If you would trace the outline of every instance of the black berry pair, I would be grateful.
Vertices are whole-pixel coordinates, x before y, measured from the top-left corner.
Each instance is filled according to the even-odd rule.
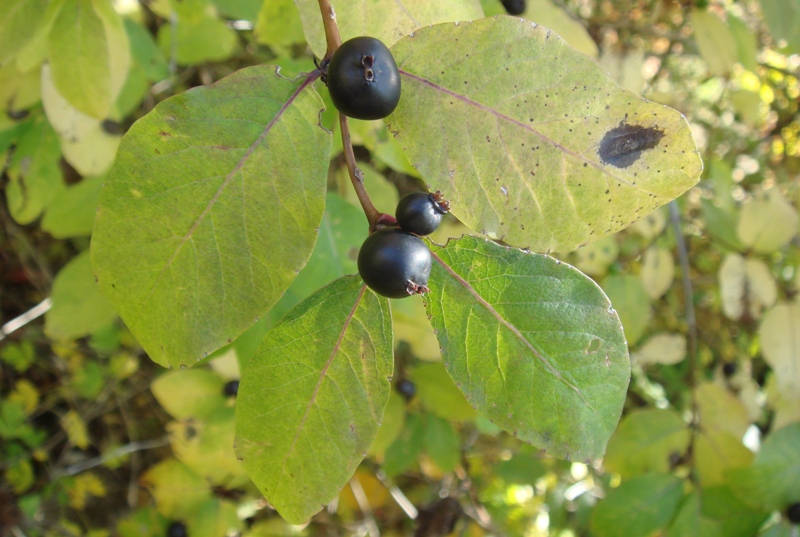
[[[424,193],[413,193],[406,196],[399,202],[396,212],[396,219],[399,227],[385,227],[374,232],[363,243],[358,256],[358,269],[363,280],[373,291],[389,298],[402,298],[427,292],[427,285],[432,263],[431,253],[427,245],[419,236],[431,234],[439,225],[443,216],[449,209],[449,203],[437,192],[432,194]]]

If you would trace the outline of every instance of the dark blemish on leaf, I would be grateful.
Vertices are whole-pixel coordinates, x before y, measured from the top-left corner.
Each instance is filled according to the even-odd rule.
[[[171,133],[164,131],[160,131],[159,134],[160,136],[165,137],[170,137],[172,136]]]
[[[655,126],[651,127],[644,127],[640,125],[631,125],[622,121],[618,126],[608,131],[601,141],[598,154],[603,162],[618,168],[627,168],[638,160],[641,156],[642,152],[656,147],[665,135],[664,131]]]

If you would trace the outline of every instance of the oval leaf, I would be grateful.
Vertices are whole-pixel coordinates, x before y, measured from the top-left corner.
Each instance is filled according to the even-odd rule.
[[[469,402],[501,428],[553,455],[580,461],[592,460],[602,455],[619,418],[629,381],[630,363],[620,321],[603,292],[593,281],[572,267],[547,256],[506,248],[471,236],[433,248],[435,259],[427,308],[441,345],[446,368]]]
[[[152,112],[135,124],[123,139],[116,162],[104,185],[92,240],[93,263],[100,284],[153,361],[166,365],[192,364],[238,336],[275,303],[310,256],[323,211],[330,135],[317,124],[322,101],[310,87],[310,79],[294,82],[281,77],[269,65],[243,69],[211,86],[193,89],[160,103]]]
[[[410,159],[433,190],[441,190],[452,203],[452,212],[468,226],[505,242],[539,251],[567,251],[623,228],[684,192],[697,181],[703,166],[686,120],[675,110],[641,99],[615,85],[592,59],[572,49],[547,29],[521,19],[501,16],[462,24],[442,24],[420,30],[391,47],[402,76],[403,97],[389,121]]]
[[[794,302],[779,304],[767,312],[760,327],[761,342],[764,360],[773,368],[779,392],[786,397],[796,397],[800,390],[800,305]]]
[[[388,301],[369,292],[358,277],[344,277],[321,289],[288,313],[267,335],[243,373],[236,403],[236,448],[249,476],[282,517],[294,524],[302,523],[333,499],[348,481],[365,455],[378,430],[388,398],[393,365],[391,322]]]
[[[443,22],[475,19],[484,16],[478,0],[386,0],[331,0],[342,41],[358,36],[367,35],[378,38],[388,46],[420,27]],[[295,4],[299,10],[306,38],[312,50],[317,57],[322,58],[326,51],[326,40],[318,0],[295,0]]]

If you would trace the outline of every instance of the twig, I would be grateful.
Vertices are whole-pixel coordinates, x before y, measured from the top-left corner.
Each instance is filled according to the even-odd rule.
[[[375,208],[364,186],[363,179],[363,173],[357,166],[350,135],[348,117],[339,112],[340,126],[342,137],[344,154],[346,163],[352,184],[370,226],[371,231],[379,218],[381,213]]]
[[[355,499],[364,516],[364,520],[368,534],[372,537],[380,537],[380,532],[373,514],[373,511],[363,488],[358,477],[354,475],[350,480],[349,484]]]
[[[319,0],[319,5],[325,31],[327,48],[323,63],[330,59],[334,52],[341,44],[341,40],[334,10],[329,0]]]
[[[377,478],[389,491],[392,497],[398,505],[406,514],[412,520],[416,519],[418,515],[418,511],[411,501],[403,493],[389,478],[381,468],[375,468],[375,474]]]
[[[102,465],[111,460],[128,454],[140,451],[162,447],[170,444],[168,437],[162,437],[162,438],[133,442],[125,445],[101,455],[64,468],[60,470],[56,470],[53,475],[53,480],[65,476],[72,476],[98,466]]]
[[[696,318],[693,299],[693,288],[690,277],[689,261],[687,248],[681,225],[679,209],[676,201],[669,202],[670,217],[674,230],[682,276],[682,281],[684,292],[685,312],[687,324],[689,369],[688,382],[691,393],[691,431],[690,442],[687,452],[693,461],[694,446],[699,426],[699,417],[697,395],[697,342],[698,338]],[[692,471],[692,479],[697,478]]]
[[[26,312],[6,323],[0,327],[0,340],[4,339],[4,338],[47,312],[52,306],[52,300],[48,297]]]

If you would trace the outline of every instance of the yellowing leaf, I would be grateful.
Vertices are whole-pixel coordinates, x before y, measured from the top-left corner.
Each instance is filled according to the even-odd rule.
[[[26,415],[30,415],[35,410],[38,405],[39,399],[39,393],[35,386],[28,380],[23,378],[16,382],[14,389],[7,397],[9,401],[21,403]]]
[[[759,330],[763,355],[764,359],[773,369],[779,391],[789,397],[800,393],[800,306],[797,302],[785,303],[776,305],[765,314]]]
[[[735,438],[741,439],[749,426],[750,420],[748,412],[742,402],[721,385],[707,382],[699,385],[696,390],[696,395],[701,429],[705,432],[718,431],[727,432]]]
[[[691,18],[695,39],[701,54],[708,66],[709,74],[717,76],[723,76],[729,73],[731,69],[738,59],[736,42],[725,21],[705,9],[692,9]]]
[[[773,430],[777,430],[790,424],[800,422],[800,393],[793,393],[787,394],[779,389],[776,375],[773,373],[768,379],[765,389],[765,393],[767,398],[767,406],[775,411],[772,423]]]
[[[65,158],[81,175],[88,176],[99,175],[107,171],[113,162],[120,142],[121,136],[107,134],[102,127],[102,120],[83,113],[66,100],[53,83],[50,66],[46,65],[42,67],[42,99],[48,119],[58,135],[61,148]]]
[[[645,80],[642,73],[645,57],[645,53],[643,49],[639,48],[635,48],[619,53],[610,48],[604,48],[602,53],[598,62],[620,86],[634,93],[639,94],[642,92]]]
[[[89,437],[85,421],[82,418],[75,410],[69,410],[61,419],[61,425],[67,434],[69,442],[73,445],[81,449],[86,449],[89,445]]]
[[[636,352],[632,354],[632,358],[642,365],[657,363],[667,365],[677,364],[685,358],[687,345],[685,336],[678,334],[660,333],[649,338]]]
[[[800,219],[796,210],[782,195],[776,186],[759,194],[748,203],[743,206],[737,229],[737,234],[743,243],[759,253],[771,253],[786,245],[797,233]]]
[[[737,253],[728,253],[724,259],[719,271],[720,287],[723,313],[730,318],[736,320],[742,317],[746,304],[750,316],[755,319],[761,318],[764,310],[772,306],[777,298],[777,286],[768,266],[761,259],[746,259]]]
[[[725,484],[725,474],[729,469],[743,467],[749,465],[754,457],[753,452],[743,445],[742,440],[725,431],[715,430],[711,431],[703,431],[697,438],[694,449],[695,465],[699,480],[703,487]]]
[[[640,275],[646,292],[652,300],[656,300],[665,294],[670,288],[674,279],[675,265],[671,252],[667,248],[652,246],[645,250],[644,255],[642,270]]]
[[[648,215],[644,218],[632,224],[630,229],[646,239],[651,240],[658,236],[662,233],[666,226],[668,218],[666,208],[659,208]]]
[[[528,0],[526,10],[521,16],[549,29],[556,33],[572,47],[588,55],[596,58],[598,54],[598,47],[583,25],[573,18],[560,7],[556,6],[549,0]]]
[[[83,473],[71,479],[67,488],[69,499],[69,505],[76,510],[81,510],[85,509],[87,502],[90,497],[102,497],[106,495],[106,487],[97,475],[90,473]]]
[[[596,277],[605,275],[609,267],[617,258],[619,254],[619,248],[616,237],[612,236],[608,236],[596,241],[588,244],[579,248],[573,252],[574,265],[586,274]]]
[[[221,378],[210,371],[199,369],[166,372],[154,380],[151,386],[153,394],[165,410],[176,420],[182,420],[190,418],[203,419],[215,412],[225,407],[225,399],[223,393],[223,382]]]
[[[162,461],[149,469],[141,478],[142,485],[147,487],[155,500],[156,508],[162,515],[174,519],[185,519],[196,516],[199,507],[212,498],[209,486],[205,479],[191,471],[187,466],[175,459],[171,458]]]
[[[17,495],[20,495],[33,485],[35,481],[35,475],[33,467],[29,459],[25,458],[19,458],[7,466],[4,472],[5,479]]]

